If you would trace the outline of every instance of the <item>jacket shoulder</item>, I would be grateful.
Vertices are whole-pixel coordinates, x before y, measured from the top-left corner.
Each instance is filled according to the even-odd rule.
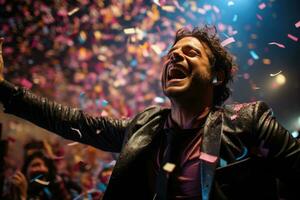
[[[254,102],[245,103],[241,103],[226,105],[224,107],[224,119],[229,129],[229,127],[230,127],[236,130],[237,129],[233,127],[238,127],[241,129],[248,127],[249,131],[255,124],[258,119],[265,113],[270,110],[271,111],[269,107],[265,102],[261,101],[256,101]]]
[[[133,124],[138,125],[142,125],[146,123],[152,118],[163,113],[164,113],[168,111],[168,109],[160,107],[161,106],[153,105],[148,107],[141,112],[136,115],[133,121],[136,122]]]

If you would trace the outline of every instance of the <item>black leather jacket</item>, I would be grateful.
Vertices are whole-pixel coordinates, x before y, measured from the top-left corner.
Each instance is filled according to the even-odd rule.
[[[205,125],[200,151],[218,158],[218,162],[212,163],[202,160],[200,166],[201,186],[202,199],[277,199],[276,187],[278,186],[276,178],[290,185],[295,184],[299,185],[300,175],[300,143],[295,139],[276,121],[270,108],[264,102],[252,102],[254,103],[229,105],[222,108],[214,108],[209,115]],[[118,152],[120,155],[111,177],[104,199],[153,199],[154,194],[150,194],[145,185],[147,180],[145,166],[146,160],[152,152],[153,142],[158,138],[161,129],[170,111],[169,109],[163,109],[157,106],[150,107],[138,114],[132,120],[117,120],[104,117],[92,117],[77,109],[73,109],[37,96],[26,90],[15,87],[6,81],[0,84],[0,100],[3,104],[6,113],[10,113],[30,121],[65,138],[94,146],[105,151]],[[289,193],[291,198],[297,198],[296,193]]]

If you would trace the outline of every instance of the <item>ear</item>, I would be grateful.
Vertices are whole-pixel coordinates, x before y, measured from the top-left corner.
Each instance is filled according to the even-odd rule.
[[[213,77],[213,85],[216,86],[220,86],[218,85],[222,84],[225,79],[225,74],[223,70],[217,70],[219,71],[215,71]],[[217,80],[214,80],[215,79]]]

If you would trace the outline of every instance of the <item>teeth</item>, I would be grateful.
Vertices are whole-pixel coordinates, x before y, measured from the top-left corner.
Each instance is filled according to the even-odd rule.
[[[169,79],[182,79],[186,78],[187,75],[186,74],[183,70],[177,67],[171,67],[168,71],[168,75]]]

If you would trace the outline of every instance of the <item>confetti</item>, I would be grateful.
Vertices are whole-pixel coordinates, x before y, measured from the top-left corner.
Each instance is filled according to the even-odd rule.
[[[42,177],[44,175],[40,174],[38,175],[29,181],[31,182],[31,183],[35,181],[37,179]]]
[[[137,33],[136,32],[135,28],[127,28],[123,30],[125,34],[130,35]]]
[[[271,45],[275,45],[281,48],[285,48],[285,45],[275,42],[271,42],[267,44]]]
[[[232,21],[235,22],[237,21],[238,17],[238,16],[239,15],[235,14]]]
[[[68,16],[72,16],[74,14],[79,11],[79,8],[77,7],[75,8],[69,12],[68,11]]]
[[[270,75],[272,77],[276,76],[282,73],[281,69],[279,72],[273,74],[272,72]]]
[[[263,17],[261,15],[257,14],[256,13],[256,17],[260,20],[263,20]]]
[[[66,144],[69,146],[73,146],[79,144],[78,142],[74,142]]]
[[[161,5],[159,1],[160,0],[152,0],[152,2],[159,6],[161,6]]]
[[[162,51],[158,45],[151,45],[152,50],[159,55],[163,52]]]
[[[221,42],[221,46],[223,46],[223,47],[228,45],[236,41],[235,40],[233,37],[229,37],[231,38],[228,38]]]
[[[296,24],[295,22],[295,27],[298,28],[300,27],[300,22],[299,20]]]
[[[72,128],[70,129],[76,131],[79,135],[81,139],[82,137],[82,135],[79,129],[74,128],[70,127]]]
[[[235,5],[234,1],[228,1],[227,5],[230,6],[231,6]]]
[[[259,58],[259,57],[256,53],[256,52],[252,50],[251,49],[250,54],[254,60],[258,60]]]
[[[217,161],[218,157],[213,155],[208,154],[203,152],[200,152],[200,154],[199,158],[202,160],[206,161],[210,163],[215,163]]]
[[[167,162],[163,167],[164,170],[169,173],[173,172],[174,168],[175,170],[176,165],[172,163]]]
[[[167,5],[169,6],[162,6],[162,10],[169,12],[175,12],[175,9],[177,9],[173,6]]]
[[[266,6],[266,4],[264,3],[260,3],[262,4],[258,4],[260,5],[258,6],[260,10],[263,10]]]
[[[235,120],[237,117],[236,113],[234,116],[233,114],[230,118],[231,120]]]
[[[287,35],[288,37],[289,38],[296,42],[298,41],[298,38],[297,37],[290,34]]]
[[[46,186],[50,184],[50,182],[48,181],[44,181],[39,179],[35,179],[34,181],[42,185]]]

